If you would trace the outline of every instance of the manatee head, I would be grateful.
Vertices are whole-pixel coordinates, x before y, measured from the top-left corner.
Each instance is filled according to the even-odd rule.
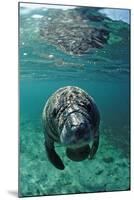
[[[93,138],[93,134],[92,125],[90,121],[83,113],[76,111],[73,112],[69,114],[64,122],[60,135],[60,140],[62,144],[68,146],[72,148],[76,148],[84,145],[89,143],[92,139]]]

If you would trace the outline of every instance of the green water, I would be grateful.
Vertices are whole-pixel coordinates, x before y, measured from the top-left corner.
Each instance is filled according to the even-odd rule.
[[[109,41],[103,49],[93,49],[87,54],[80,56],[69,55],[63,52],[58,48],[47,42],[40,36],[39,32],[40,18],[33,18],[33,14],[47,15],[47,12],[40,9],[24,15],[20,14],[20,22],[19,61],[20,112],[20,146],[19,150],[20,154],[19,165],[19,192],[20,196],[30,196],[47,195],[90,192],[111,191],[126,190],[130,189],[130,129],[130,109],[130,75],[129,52],[129,25],[123,22],[109,20],[108,24],[111,32]],[[66,157],[64,148],[57,144],[56,148],[60,155],[65,165],[65,170],[61,171],[53,167],[52,164],[48,161],[44,147],[44,137],[42,129],[42,114],[43,108],[48,98],[53,92],[59,88],[68,85],[73,85],[81,87],[90,94],[94,98],[99,109],[101,117],[100,132],[100,144],[98,152],[93,160],[87,160],[80,162],[73,162]]]

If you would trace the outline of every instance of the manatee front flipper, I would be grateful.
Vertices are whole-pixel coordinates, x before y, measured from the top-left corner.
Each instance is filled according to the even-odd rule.
[[[99,143],[99,135],[95,137],[91,150],[90,149],[89,159],[92,159],[96,153],[98,149]]]
[[[69,158],[74,161],[81,161],[87,158],[88,158],[90,152],[90,148],[89,145],[85,145],[85,146],[73,149],[74,148],[67,148],[66,150],[66,154],[68,157]]]
[[[63,170],[65,168],[63,162],[62,161],[56,152],[54,146],[54,141],[50,138],[47,136],[45,139],[45,146],[48,158],[53,165],[57,168],[61,170]]]

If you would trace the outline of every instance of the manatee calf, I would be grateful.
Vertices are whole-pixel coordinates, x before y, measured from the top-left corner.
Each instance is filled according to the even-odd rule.
[[[64,169],[64,165],[58,154],[57,154],[55,150],[54,143],[59,143],[66,147],[66,154],[71,160],[75,161],[79,161],[83,160],[87,158],[92,158],[95,154],[98,148],[99,142],[99,129],[100,117],[98,109],[92,97],[88,95],[85,91],[80,88],[72,86],[68,86],[61,88],[54,93],[48,100],[44,108],[42,118],[43,116],[43,122],[45,138],[45,146],[48,158],[53,165],[57,168],[62,170]]]

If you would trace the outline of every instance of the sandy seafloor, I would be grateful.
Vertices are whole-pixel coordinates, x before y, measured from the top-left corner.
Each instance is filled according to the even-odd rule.
[[[29,196],[48,195],[76,193],[115,191],[130,190],[130,129],[129,109],[130,95],[130,76],[129,53],[129,24],[122,21],[107,21],[111,31],[109,42],[103,49],[95,50],[88,54],[83,56],[73,56],[67,55],[58,48],[48,43],[39,37],[39,32],[38,28],[42,14],[46,14],[45,9],[37,10],[27,10],[24,7],[20,13],[20,58],[19,62],[20,84],[20,123],[19,146],[19,196]],[[67,158],[65,154],[65,148],[56,143],[56,150],[60,155],[65,165],[65,170],[61,171],[57,169],[48,161],[44,147],[44,137],[41,119],[42,111],[48,97],[57,89],[66,85],[75,85],[84,89],[93,96],[99,108],[101,117],[100,132],[100,145],[98,151],[92,160],[85,160],[81,162],[74,162]]]
[[[129,162],[122,152],[110,143],[105,135],[105,132],[109,132],[109,134],[115,134],[110,130],[105,129],[101,130],[102,135],[100,141],[100,146],[98,151],[94,159],[90,160],[86,160],[82,162],[74,162],[70,160],[66,157],[64,148],[57,146],[56,149],[62,158],[64,162],[65,166],[65,170],[61,171],[56,169],[49,163],[44,150],[43,140],[43,136],[42,132],[39,127],[35,127],[31,124],[27,122],[27,126],[23,125],[23,136],[21,136],[22,148],[19,150],[21,151],[20,158],[20,190],[22,196],[49,195],[60,194],[75,193],[94,192],[98,192],[128,190],[130,186],[129,185],[130,178],[129,167]],[[26,140],[26,145],[24,144]]]

